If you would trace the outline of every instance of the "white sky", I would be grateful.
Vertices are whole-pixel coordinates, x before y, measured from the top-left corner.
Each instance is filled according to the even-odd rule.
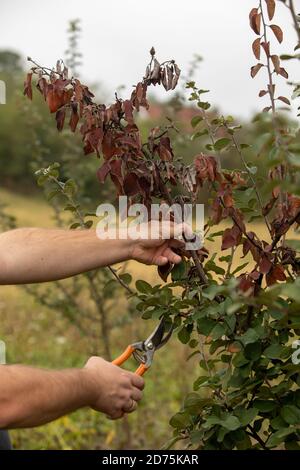
[[[66,47],[66,31],[68,19],[81,18],[83,31],[80,46],[84,59],[81,75],[90,82],[102,82],[108,94],[108,99],[113,99],[114,90],[121,84],[134,85],[142,76],[149,58],[148,51],[153,44],[159,60],[175,58],[183,73],[186,69],[195,52],[202,55],[204,59],[197,81],[202,88],[207,88],[211,90],[210,100],[221,107],[223,112],[246,117],[260,106],[256,97],[258,92],[265,84],[265,72],[260,72],[259,77],[254,80],[250,78],[249,69],[256,61],[251,50],[251,43],[256,37],[249,28],[248,14],[251,8],[257,6],[259,0],[151,0],[50,0],[0,0],[0,49],[7,48],[18,50],[25,57],[29,55],[44,65],[53,66],[58,58],[63,58]],[[291,48],[296,42],[296,35],[292,28],[288,11],[278,0],[277,14],[272,21],[283,26],[285,31],[285,40],[281,46],[274,45],[273,51],[278,53],[291,52]],[[287,62],[286,66],[294,80],[299,80],[298,63]],[[290,96],[290,88],[285,85],[285,79],[278,78],[280,85],[278,93]],[[260,102],[262,107],[268,104],[266,98],[262,98]],[[300,0],[295,0],[296,7],[300,12]]]

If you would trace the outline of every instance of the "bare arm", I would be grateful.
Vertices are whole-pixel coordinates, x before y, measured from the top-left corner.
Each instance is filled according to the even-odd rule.
[[[144,381],[141,377],[121,369],[99,358],[92,357],[83,369],[72,369],[60,371],[53,371],[18,365],[0,365],[0,429],[37,426],[48,422],[82,407],[89,406],[107,414],[112,418],[119,418],[126,412],[132,412],[136,407],[136,402],[141,399]]]
[[[51,281],[65,278],[94,269],[130,259],[135,259],[146,264],[164,265],[168,262],[177,263],[181,261],[180,257],[172,251],[172,246],[178,246],[178,242],[172,238],[183,230],[180,225],[172,226],[169,239],[159,239],[133,240],[129,238],[110,240],[112,239],[102,240],[98,238],[94,230],[73,230],[26,228],[18,229],[0,234],[0,284],[21,284]]]
[[[0,234],[0,257],[1,263],[0,284],[20,284],[50,281],[65,278],[100,267],[126,260],[130,257],[131,242],[127,240],[99,240],[94,230],[66,230],[54,229],[22,228]]]

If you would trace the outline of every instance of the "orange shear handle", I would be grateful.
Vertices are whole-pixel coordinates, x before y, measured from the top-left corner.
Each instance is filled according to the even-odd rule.
[[[123,353],[117,358],[112,361],[112,363],[118,366],[120,366],[130,358],[134,350],[134,349],[130,344]],[[143,376],[144,374],[148,369],[144,364],[140,364],[140,365],[134,373],[140,376]]]

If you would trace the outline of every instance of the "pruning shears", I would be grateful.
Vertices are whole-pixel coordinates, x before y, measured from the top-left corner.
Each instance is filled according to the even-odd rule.
[[[160,348],[167,343],[171,336],[174,328],[174,324],[169,328],[167,327],[166,320],[162,317],[158,325],[146,340],[137,342],[129,345],[119,357],[112,361],[113,364],[119,366],[126,362],[132,355],[140,365],[135,372],[136,374],[142,376],[150,368],[152,364],[155,351]]]

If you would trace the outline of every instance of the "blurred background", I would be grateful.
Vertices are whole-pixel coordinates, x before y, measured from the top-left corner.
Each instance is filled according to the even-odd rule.
[[[46,2],[35,0],[0,0],[0,79],[6,83],[6,105],[0,105],[0,229],[4,230],[18,226],[69,226],[71,217],[62,212],[59,202],[47,201],[43,192],[36,184],[35,170],[55,162],[61,163],[61,179],[72,178],[77,184],[76,194],[84,211],[94,211],[99,203],[112,199],[112,189],[109,184],[100,187],[95,175],[99,163],[94,156],[83,156],[80,138],[67,130],[60,134],[55,130],[54,116],[50,115],[40,95],[35,92],[32,104],[23,95],[23,80],[30,66],[25,59],[29,56],[42,65],[52,68],[58,59],[64,59],[71,69],[96,95],[98,102],[111,103],[116,90],[121,98],[126,98],[134,85],[143,77],[151,46],[156,48],[158,60],[176,59],[182,71],[182,77],[177,91],[166,93],[156,88],[151,91],[151,108],[140,117],[140,126],[145,137],[152,127],[166,124],[165,116],[171,117],[181,132],[175,135],[173,141],[175,152],[188,162],[203,149],[206,140],[192,140],[190,121],[197,111],[188,100],[185,84],[186,80],[195,80],[199,88],[210,89],[209,100],[213,103],[211,118],[219,112],[234,116],[237,124],[243,123],[239,140],[250,144],[248,158],[257,165],[260,173],[266,164],[263,154],[270,138],[268,117],[256,114],[267,104],[267,98],[257,99],[259,90],[266,85],[263,72],[254,81],[250,77],[250,67],[256,63],[250,46],[255,37],[248,25],[249,10],[257,5],[255,0],[237,0],[188,1],[183,4],[177,0],[142,2],[134,0],[102,2],[71,0]],[[105,270],[85,276],[78,276],[72,280],[40,286],[0,287],[0,338],[7,343],[7,361],[56,368],[82,366],[90,354],[101,354],[109,360],[130,342],[142,338],[153,328],[153,323],[141,320],[133,302]],[[167,349],[157,356],[155,365],[146,379],[145,399],[137,412],[120,422],[113,423],[88,410],[82,410],[41,428],[11,432],[15,447],[28,449],[135,448],[160,448],[171,436],[168,420],[180,407],[182,398],[190,389],[197,362],[185,362],[190,350],[171,341]],[[285,6],[279,2],[276,22],[284,28],[284,42],[277,46],[277,54],[290,53],[297,39]],[[131,263],[118,271],[127,285],[134,285],[134,279],[142,278],[151,282],[158,282],[155,270]],[[222,159],[223,168],[239,168],[238,156],[229,151]],[[284,79],[279,79],[278,94],[290,97],[292,90]],[[293,104],[291,113],[283,110],[282,118],[294,126],[297,106]],[[287,63],[288,73],[297,78],[297,61]],[[209,195],[203,193],[203,201],[207,203]]]

